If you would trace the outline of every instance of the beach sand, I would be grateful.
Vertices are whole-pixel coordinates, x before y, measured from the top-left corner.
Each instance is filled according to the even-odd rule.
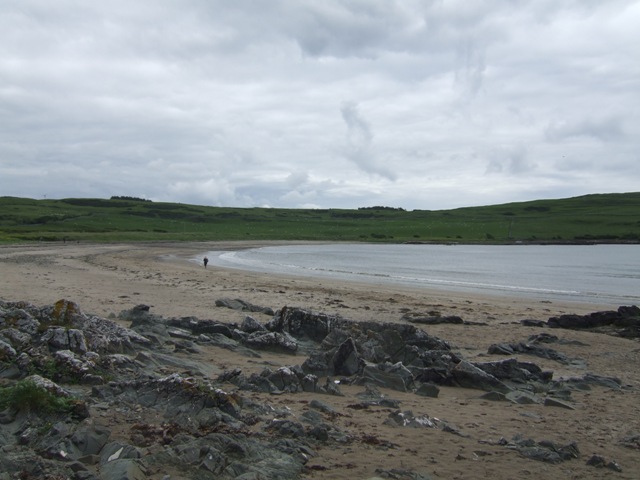
[[[401,402],[401,410],[436,417],[456,426],[461,435],[436,429],[391,427],[383,423],[393,409],[378,407],[361,410],[351,408],[363,387],[342,385],[343,397],[302,394],[279,396],[241,392],[247,396],[290,409],[295,419],[308,409],[310,400],[318,398],[340,412],[335,422],[356,438],[343,448],[320,447],[308,464],[307,478],[366,479],[394,470],[407,470],[445,479],[584,478],[634,479],[640,477],[640,449],[622,445],[625,439],[640,434],[640,342],[597,333],[526,327],[519,322],[523,319],[544,320],[565,313],[585,314],[612,308],[608,306],[506,298],[299,277],[288,277],[203,266],[200,260],[207,251],[246,248],[278,243],[224,242],[220,243],[42,244],[0,246],[0,299],[48,305],[64,298],[78,303],[83,312],[107,317],[140,304],[150,305],[152,313],[166,317],[192,316],[239,324],[247,313],[214,306],[219,298],[237,299],[276,310],[284,306],[298,307],[360,321],[401,322],[404,314],[458,315],[466,322],[461,325],[444,324],[422,327],[428,333],[448,341],[462,358],[472,361],[502,360],[506,357],[486,354],[489,346],[498,342],[520,343],[535,333],[551,333],[567,341],[550,347],[580,361],[570,366],[524,354],[518,358],[554,372],[554,378],[581,376],[588,373],[619,378],[625,387],[619,391],[596,386],[588,391],[572,393],[575,410],[533,404],[521,405],[479,399],[483,391],[442,386],[438,398],[424,398],[411,393],[382,390],[383,395]],[[517,451],[498,444],[501,438],[511,440],[515,435],[562,444],[577,443],[581,457],[555,465],[524,458]],[[260,372],[265,366],[300,365],[306,357],[262,353],[259,359],[245,357],[212,347],[206,354],[213,378],[229,368],[242,368],[244,373]],[[594,453],[619,464],[623,472],[585,465]],[[125,432],[127,419],[109,418],[109,428]],[[253,314],[260,322],[267,322],[269,316]]]

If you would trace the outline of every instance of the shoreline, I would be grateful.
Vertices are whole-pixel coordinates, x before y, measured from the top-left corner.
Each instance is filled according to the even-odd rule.
[[[211,250],[250,248],[271,242],[197,242],[186,244],[80,244],[0,247],[0,300],[26,301],[38,306],[51,305],[63,298],[77,303],[84,313],[111,318],[129,328],[117,315],[140,304],[150,305],[150,313],[167,318],[190,317],[237,325],[249,314],[265,324],[271,316],[217,307],[215,301],[221,298],[239,299],[266,308],[298,307],[355,321],[408,324],[404,315],[460,316],[465,323],[416,326],[424,331],[449,343],[455,355],[469,362],[501,361],[513,358],[552,373],[554,379],[582,377],[587,374],[619,378],[623,388],[615,390],[598,386],[572,392],[571,409],[535,404],[486,400],[481,390],[442,385],[436,398],[426,398],[414,393],[380,388],[383,397],[399,401],[399,410],[441,419],[456,427],[459,433],[392,426],[386,421],[396,408],[378,407],[355,409],[365,386],[340,384],[343,396],[297,393],[277,395],[240,390],[233,393],[246,399],[288,411],[292,420],[301,422],[314,399],[329,404],[336,412],[332,420],[353,438],[347,445],[320,445],[309,464],[320,468],[308,470],[301,478],[312,479],[364,480],[377,476],[378,469],[423,472],[433,478],[468,480],[476,479],[507,480],[535,475],[539,479],[574,478],[611,478],[612,471],[589,466],[586,462],[594,453],[619,464],[623,472],[613,474],[620,479],[634,479],[639,465],[637,450],[620,445],[625,438],[640,434],[636,419],[640,416],[640,371],[632,367],[640,363],[640,342],[595,332],[523,326],[521,319],[545,320],[565,313],[583,315],[600,310],[597,305],[538,301],[430,291],[310,278],[279,276],[196,265],[187,259]],[[208,378],[214,379],[224,372],[238,369],[247,376],[301,364],[307,356],[263,351],[257,356],[248,356],[222,348],[201,346],[196,353],[171,352],[181,358],[206,364]],[[500,444],[517,436],[564,445],[575,441],[581,457],[559,464],[549,464],[521,457],[517,452]],[[523,354],[508,357],[488,353],[491,344],[527,342],[535,334],[558,338],[550,347],[573,361],[566,363]],[[127,441],[133,419],[104,412],[90,419]],[[148,480],[162,480],[161,472]],[[223,384],[225,390],[234,391],[233,385]]]
[[[86,310],[105,316],[133,306],[135,302],[152,304],[160,315],[179,316],[209,313],[216,296],[227,297],[235,294],[254,297],[254,303],[262,302],[275,309],[292,304],[349,317],[349,313],[359,312],[358,317],[377,317],[376,312],[395,311],[401,316],[400,308],[391,308],[402,301],[430,309],[439,308],[441,315],[468,314],[471,321],[477,321],[488,315],[516,320],[522,318],[548,317],[568,313],[582,314],[611,309],[608,304],[522,298],[516,295],[482,294],[436,288],[379,284],[367,282],[300,275],[272,274],[210,265],[207,269],[191,260],[212,251],[249,249],[266,246],[324,244],[329,242],[244,241],[240,242],[144,243],[40,245],[0,246],[0,268],[3,273],[0,283],[0,297],[43,303],[52,303],[66,296],[80,304]],[[336,300],[339,295],[353,303],[348,309]],[[391,295],[400,297],[393,301],[388,301]]]

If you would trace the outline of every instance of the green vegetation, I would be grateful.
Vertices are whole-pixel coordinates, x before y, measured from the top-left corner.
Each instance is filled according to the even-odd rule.
[[[550,242],[640,242],[640,193],[620,194],[598,194],[558,200],[544,200],[436,211],[422,210],[406,211],[400,208],[380,207],[366,207],[358,209],[299,209],[210,207],[172,203],[158,203],[133,197],[113,197],[109,199],[81,199],[39,200],[11,197],[0,197],[0,242],[11,243],[38,241],[80,242],[153,241],[279,240],[363,241],[372,242],[488,242],[495,243],[519,241]]]
[[[71,399],[57,396],[30,380],[22,380],[11,386],[0,388],[0,410],[8,408],[15,410],[24,410],[42,413],[69,412],[73,407],[73,403]]]

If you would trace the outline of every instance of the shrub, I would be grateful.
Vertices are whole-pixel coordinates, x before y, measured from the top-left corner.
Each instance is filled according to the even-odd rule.
[[[30,380],[23,380],[12,386],[0,388],[0,409],[11,408],[17,410],[27,410],[37,412],[67,412],[71,410],[72,406],[70,399],[57,396]]]

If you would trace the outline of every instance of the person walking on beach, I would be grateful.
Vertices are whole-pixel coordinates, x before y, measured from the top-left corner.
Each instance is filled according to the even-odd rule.
[[[205,256],[203,260],[204,268],[206,268],[208,263],[208,258]]]

